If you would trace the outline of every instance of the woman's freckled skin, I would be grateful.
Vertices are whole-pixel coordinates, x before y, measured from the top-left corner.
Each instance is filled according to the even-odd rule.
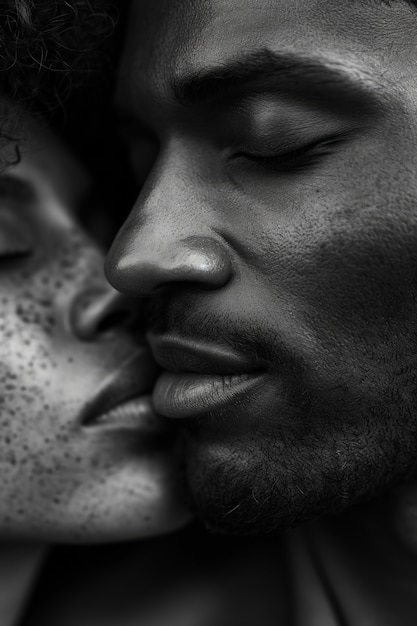
[[[32,255],[5,262],[0,250],[0,385],[0,531],[6,537],[54,541],[123,539],[140,536],[142,531],[153,534],[176,528],[189,519],[179,500],[177,461],[173,452],[138,451],[132,443],[132,432],[122,432],[117,437],[96,429],[89,431],[81,423],[81,412],[96,394],[104,380],[117,374],[122,364],[135,355],[138,349],[133,338],[122,328],[111,328],[111,332],[80,338],[71,320],[71,311],[87,294],[115,294],[104,279],[102,255],[77,225],[74,217],[68,213],[68,195],[80,186],[72,180],[65,182],[60,176],[68,176],[68,168],[62,167],[57,181],[52,177],[53,163],[58,157],[51,148],[51,157],[44,155],[44,169],[39,169],[39,150],[32,161],[29,152],[24,154],[22,162],[12,170],[16,176],[35,183],[36,199],[21,208],[17,224],[25,231],[34,232]],[[140,526],[146,513],[152,514],[155,522],[153,530]],[[41,195],[51,179],[51,188],[45,201]],[[64,202],[56,191],[63,188]],[[74,164],[75,177],[80,175]]]

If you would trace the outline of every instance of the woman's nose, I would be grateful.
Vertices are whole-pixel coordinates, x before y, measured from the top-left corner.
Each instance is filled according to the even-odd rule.
[[[70,312],[70,325],[75,336],[82,341],[93,341],[98,339],[102,336],[111,333],[138,327],[140,315],[138,301],[137,303],[109,287],[87,289],[75,296]]]
[[[226,250],[221,243],[207,237],[199,236],[193,236],[178,240],[142,240],[136,245],[124,245],[123,237],[114,243],[106,264],[107,275],[112,284],[118,289],[124,293],[136,296],[153,296],[171,288],[176,288],[181,283],[193,283],[197,286],[204,289],[217,289],[223,287],[230,280],[232,273],[231,261]]]

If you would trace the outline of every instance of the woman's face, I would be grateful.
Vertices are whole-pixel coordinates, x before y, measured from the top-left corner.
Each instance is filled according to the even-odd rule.
[[[52,137],[32,126],[26,131],[29,139],[23,148],[21,163],[4,169],[0,180],[0,534],[4,537],[45,541],[106,541],[157,534],[176,528],[187,520],[188,514],[182,504],[182,490],[176,444],[171,431],[152,411],[148,397],[153,384],[155,371],[147,350],[133,334],[135,309],[108,286],[102,274],[103,257],[78,224],[75,214],[88,188],[88,180],[83,170]]]

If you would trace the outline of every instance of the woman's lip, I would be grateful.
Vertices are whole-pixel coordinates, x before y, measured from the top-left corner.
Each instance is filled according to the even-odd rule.
[[[157,381],[153,394],[153,404],[156,411],[165,417],[176,419],[186,419],[198,417],[212,411],[222,409],[251,395],[255,388],[261,384],[264,377],[263,372],[256,372],[247,374],[233,375],[229,376],[175,373],[163,373]]]
[[[84,426],[91,426],[104,415],[110,412],[117,407],[135,398],[137,399],[150,393],[160,370],[151,357],[148,349],[142,348],[131,357],[122,363],[120,367],[107,376],[101,384],[94,397],[84,406],[79,419]]]
[[[117,430],[131,430],[138,431],[149,440],[155,438],[159,439],[169,435],[168,440],[172,440],[172,429],[166,421],[156,414],[153,408],[150,395],[145,395],[128,400],[118,405],[106,412],[97,416],[95,420],[85,427],[89,429],[96,429],[112,431]]]
[[[196,341],[174,335],[157,335],[150,332],[147,336],[154,358],[162,368],[171,372],[182,373],[192,373],[223,376],[253,372],[259,369],[258,365],[253,363],[253,359],[249,359],[247,355],[235,352],[229,348],[210,343]]]

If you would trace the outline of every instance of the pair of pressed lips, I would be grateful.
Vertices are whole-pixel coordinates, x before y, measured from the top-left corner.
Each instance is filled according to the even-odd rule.
[[[179,419],[198,417],[209,412],[222,409],[245,400],[261,382],[264,374],[244,354],[210,344],[200,343],[169,335],[157,335],[150,332],[147,336],[156,362],[166,371],[158,378],[153,395],[153,401],[156,411],[165,417]]]
[[[159,369],[152,359],[148,349],[143,347],[123,363],[118,369],[111,373],[104,379],[95,395],[82,411],[80,418],[82,425],[87,428],[114,429],[125,429],[138,431],[149,438],[158,437],[171,430],[164,421],[155,414],[151,401],[151,394]]]

